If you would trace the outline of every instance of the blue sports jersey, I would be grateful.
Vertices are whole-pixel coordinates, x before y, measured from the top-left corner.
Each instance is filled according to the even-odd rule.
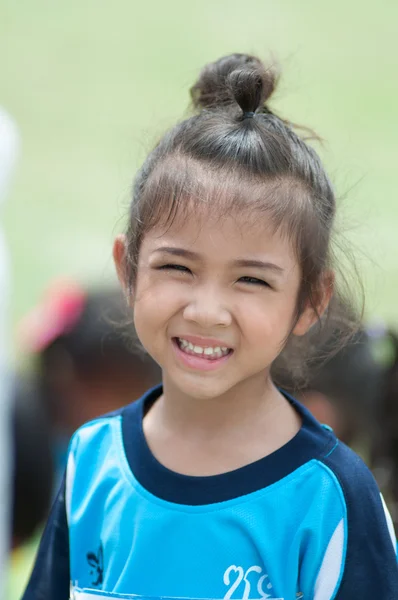
[[[32,576],[22,600],[93,600],[103,598],[185,598],[239,600],[398,600],[398,573],[395,536],[392,522],[372,475],[359,457],[338,440],[330,429],[322,426],[294,399],[286,396],[302,417],[302,427],[295,437],[274,453],[242,468],[217,476],[195,477],[178,474],[162,466],[152,454],[146,442],[142,425],[144,413],[162,392],[160,387],[150,391],[139,401],[81,427],[71,441],[66,475],[45,530]]]

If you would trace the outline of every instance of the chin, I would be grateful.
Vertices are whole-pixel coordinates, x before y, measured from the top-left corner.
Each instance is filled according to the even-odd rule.
[[[226,382],[219,382],[214,378],[207,378],[202,376],[198,377],[180,377],[171,377],[170,382],[184,394],[192,398],[204,401],[219,397],[229,392],[234,385]]]

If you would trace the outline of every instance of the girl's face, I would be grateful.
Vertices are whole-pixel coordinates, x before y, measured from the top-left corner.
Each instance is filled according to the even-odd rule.
[[[161,366],[166,380],[184,394],[202,399],[218,397],[248,383],[266,379],[270,366],[281,350],[294,322],[297,297],[300,283],[300,269],[289,240],[280,233],[273,232],[265,216],[261,215],[261,223],[247,220],[241,222],[234,216],[205,220],[200,214],[181,223],[176,220],[170,228],[154,228],[145,235],[140,251],[135,290],[132,299],[135,325],[139,338],[148,352]],[[298,336],[304,334],[315,319],[312,311],[306,309],[300,317],[293,330]],[[123,238],[115,242],[115,260],[120,269],[123,258]]]

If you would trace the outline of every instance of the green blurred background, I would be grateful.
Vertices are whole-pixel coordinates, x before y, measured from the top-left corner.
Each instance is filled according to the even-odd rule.
[[[22,149],[13,188],[6,209],[6,230],[12,254],[13,272],[13,323],[31,307],[50,278],[66,273],[85,281],[109,282],[113,276],[110,251],[113,234],[121,228],[134,172],[160,134],[184,114],[188,104],[188,89],[205,63],[231,51],[253,52],[266,57],[272,52],[282,65],[282,82],[271,106],[291,120],[313,127],[326,141],[321,151],[342,198],[342,227],[360,250],[359,263],[365,275],[368,294],[368,313],[397,322],[396,295],[398,288],[398,210],[395,162],[398,156],[398,48],[397,37],[398,3],[388,0],[372,3],[358,0],[327,2],[311,0],[254,0],[245,3],[222,0],[199,2],[154,2],[74,0],[67,2],[39,0],[0,0],[0,103],[14,116],[21,131]]]
[[[111,257],[112,236],[123,226],[133,174],[162,132],[185,114],[188,104],[188,90],[204,63],[234,51],[251,52],[267,58],[272,52],[282,66],[283,78],[271,106],[290,120],[313,127],[326,141],[320,150],[342,199],[340,226],[355,246],[368,291],[368,314],[398,324],[396,302],[398,287],[398,204],[397,199],[398,113],[398,4],[391,0],[370,3],[358,0],[327,2],[311,0],[254,0],[245,3],[222,0],[153,2],[74,0],[0,0],[0,102],[12,115],[20,128],[22,147],[15,179],[6,208],[5,221],[13,268],[12,323],[16,322],[35,303],[49,280],[65,273],[85,282],[108,283],[114,279]],[[30,547],[25,557],[19,555],[19,577],[9,598],[17,598],[33,553]]]

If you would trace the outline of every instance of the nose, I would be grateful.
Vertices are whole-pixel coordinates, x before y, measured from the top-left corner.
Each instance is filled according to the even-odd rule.
[[[184,309],[183,314],[185,320],[198,325],[204,329],[208,329],[216,327],[228,327],[232,321],[232,315],[223,301],[221,294],[214,290],[205,288],[200,291],[196,288],[195,294]]]

